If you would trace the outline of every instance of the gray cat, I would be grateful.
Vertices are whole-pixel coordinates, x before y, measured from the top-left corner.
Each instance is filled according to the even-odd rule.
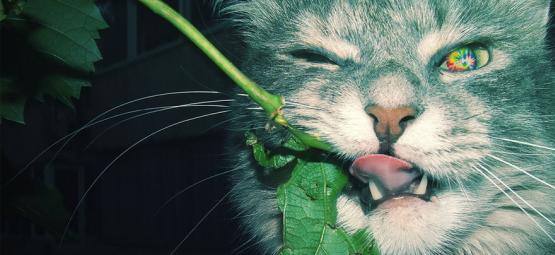
[[[271,92],[286,97],[285,115],[292,125],[310,134],[318,136],[332,145],[337,159],[352,176],[337,204],[338,225],[351,233],[363,228],[372,232],[382,254],[547,254],[555,252],[555,180],[553,134],[553,75],[545,44],[549,4],[546,0],[249,0],[223,3],[224,11],[230,13],[241,31],[247,47],[244,68],[248,75]],[[281,217],[276,200],[276,187],[288,179],[286,174],[270,172],[257,167],[240,131],[234,143],[239,154],[235,161],[238,170],[233,177],[233,200],[241,212],[244,225],[261,252],[274,255],[281,247]],[[288,137],[279,127],[267,132],[264,126],[268,119],[262,111],[246,110],[256,106],[245,98],[239,98],[234,110],[234,129],[254,130],[271,148]]]

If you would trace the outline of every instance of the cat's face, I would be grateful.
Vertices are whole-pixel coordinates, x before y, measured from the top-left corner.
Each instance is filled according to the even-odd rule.
[[[406,192],[413,192],[426,175],[428,185],[424,196],[394,196],[377,180],[378,194],[369,192],[368,184],[374,179],[353,178],[337,205],[340,226],[352,231],[366,227],[371,231],[384,254],[476,252],[480,254],[539,251],[554,247],[549,236],[555,236],[554,226],[542,218],[541,214],[551,217],[555,207],[552,197],[554,190],[529,175],[550,183],[555,182],[548,151],[525,143],[548,145],[549,140],[543,125],[541,90],[553,90],[547,82],[551,81],[544,43],[548,4],[547,0],[465,1],[414,1],[410,0],[370,1],[285,1],[253,0],[233,5],[232,10],[240,12],[248,49],[245,69],[255,80],[272,92],[284,96],[287,102],[283,112],[291,124],[330,143],[338,156],[348,162],[373,154],[386,154],[411,164],[416,174]],[[496,185],[512,196],[527,212],[523,212]],[[248,116],[256,122],[265,122],[262,115]],[[526,202],[513,195],[507,186],[519,194]],[[386,201],[374,201],[380,194]]]

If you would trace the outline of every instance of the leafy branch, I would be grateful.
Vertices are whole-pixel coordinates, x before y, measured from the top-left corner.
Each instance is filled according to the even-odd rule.
[[[287,121],[283,115],[282,108],[286,102],[284,98],[280,96],[271,94],[259,86],[244,74],[232,63],[207,39],[187,20],[169,6],[163,2],[158,0],[138,0],[151,10],[165,19],[172,24],[196,45],[200,49],[232,80],[249,95],[252,100],[261,106],[268,115],[270,119],[276,123],[285,127],[295,136],[307,146],[327,151],[331,151],[331,146],[317,138],[306,134],[289,125]]]
[[[363,230],[351,235],[336,226],[337,211],[336,206],[336,201],[347,181],[347,176],[335,162],[330,162],[327,156],[310,148],[331,151],[331,146],[317,138],[304,133],[289,125],[282,112],[282,108],[286,101],[283,97],[269,93],[259,86],[245,75],[222,54],[187,20],[163,2],[158,0],[139,0],[154,12],[163,17],[172,24],[204,52],[208,57],[258,104],[262,107],[272,121],[287,128],[294,135],[274,151],[267,151],[253,133],[247,133],[246,141],[248,146],[252,147],[254,159],[264,168],[278,171],[282,169],[292,169],[291,178],[285,183],[279,186],[277,192],[278,206],[283,215],[283,246],[280,254],[284,255],[295,254],[349,254],[376,255],[380,253],[368,234]]]

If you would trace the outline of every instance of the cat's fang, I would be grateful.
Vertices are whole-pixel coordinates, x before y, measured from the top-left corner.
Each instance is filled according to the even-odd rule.
[[[427,175],[423,175],[418,186],[413,193],[417,195],[424,195],[426,193],[428,184],[428,179]]]
[[[383,194],[377,186],[374,181],[370,180],[369,183],[369,189],[373,200],[379,200],[383,198],[384,196]]]

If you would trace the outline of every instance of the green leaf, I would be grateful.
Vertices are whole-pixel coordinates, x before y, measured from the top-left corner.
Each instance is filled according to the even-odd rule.
[[[93,0],[31,0],[19,1],[0,1],[0,15],[10,15],[10,18],[1,24],[9,31],[19,31],[14,35],[25,38],[26,51],[21,51],[28,60],[18,69],[7,69],[9,73],[2,74],[13,78],[9,84],[10,90],[9,97],[3,92],[0,112],[0,117],[22,123],[25,103],[30,96],[42,101],[45,94],[51,96],[69,107],[73,107],[72,99],[79,99],[82,87],[90,86],[89,82],[80,77],[85,77],[86,73],[94,71],[94,63],[102,58],[95,41],[99,36],[98,30],[108,27]],[[32,79],[28,79],[28,75],[34,75]],[[34,70],[33,74],[29,74],[30,70]],[[4,39],[11,39],[7,35]]]
[[[263,167],[273,169],[279,169],[289,165],[293,165],[293,171],[289,180],[278,188],[277,195],[279,208],[283,214],[283,236],[284,244],[281,254],[346,254],[379,255],[376,251],[371,251],[371,236],[365,231],[360,231],[351,236],[341,229],[336,227],[336,201],[347,181],[347,176],[336,164],[327,161],[327,155],[314,150],[310,150],[294,136],[272,151],[268,151],[252,132],[246,132],[246,144],[252,147],[255,160]]]
[[[370,252],[364,238],[358,236],[351,237],[342,230],[335,227],[336,213],[336,200],[347,180],[346,176],[339,168],[325,160],[325,155],[317,154],[316,159],[305,150],[309,147],[329,152],[333,150],[331,146],[316,137],[304,133],[289,125],[282,112],[282,108],[285,101],[282,97],[271,94],[260,87],[241,72],[224,56],[187,20],[165,3],[159,0],[138,0],[146,6],[170,22],[196,45],[224,72],[258,104],[263,108],[273,122],[283,126],[297,139],[302,141],[303,146],[298,148],[295,139],[289,148],[287,143],[281,147],[293,152],[282,154],[275,150],[271,152],[266,150],[262,144],[258,142],[254,135],[247,135],[247,144],[253,147],[253,156],[262,167],[279,168],[284,162],[295,163],[292,175],[288,182],[278,187],[278,205],[283,214],[283,236],[284,246],[280,254],[376,254],[374,250]],[[298,152],[302,152],[303,157],[297,157]],[[311,159],[306,161],[306,156]],[[294,156],[292,161],[290,155]]]
[[[251,146],[253,150],[253,155],[256,161],[264,168],[277,169],[284,167],[295,159],[295,156],[291,154],[272,154],[266,150],[262,143],[259,143],[256,137],[251,131],[246,134],[246,141],[247,145]],[[288,141],[287,144],[288,148],[300,148],[294,142]]]
[[[371,236],[368,232],[364,230],[361,230],[352,235],[351,241],[352,249],[352,250],[354,254],[368,255],[379,255],[380,253]]]
[[[19,214],[23,216],[32,222],[43,227],[56,238],[61,237],[70,215],[65,207],[62,194],[57,189],[49,187],[41,183],[32,183],[31,186],[20,187],[23,191],[12,195],[8,202],[8,206],[14,209]],[[72,239],[77,239],[74,233],[70,232],[68,236]]]
[[[24,107],[26,102],[26,98],[18,94],[13,92],[13,83],[10,79],[4,78],[0,78],[0,117],[19,123],[24,124]]]
[[[306,161],[302,159],[297,159],[297,163],[288,182],[278,188],[278,205],[283,214],[283,232],[284,246],[282,254],[348,254],[353,249],[347,234],[335,226],[337,214],[336,209],[336,200],[347,180],[346,176],[338,167],[333,164],[322,161]]]
[[[69,107],[73,108],[72,98],[76,99],[80,99],[81,88],[90,86],[90,83],[86,80],[59,75],[52,75],[45,78],[45,85],[40,88],[39,95],[43,93],[51,96],[57,99],[64,104]]]
[[[97,30],[106,28],[107,26],[93,0],[29,0],[23,11],[23,15],[27,15],[40,24],[41,26],[31,33],[29,38],[33,45],[39,50],[68,65],[83,71],[94,71],[94,67],[93,63],[102,59],[100,52],[96,45],[95,40],[98,36]]]

